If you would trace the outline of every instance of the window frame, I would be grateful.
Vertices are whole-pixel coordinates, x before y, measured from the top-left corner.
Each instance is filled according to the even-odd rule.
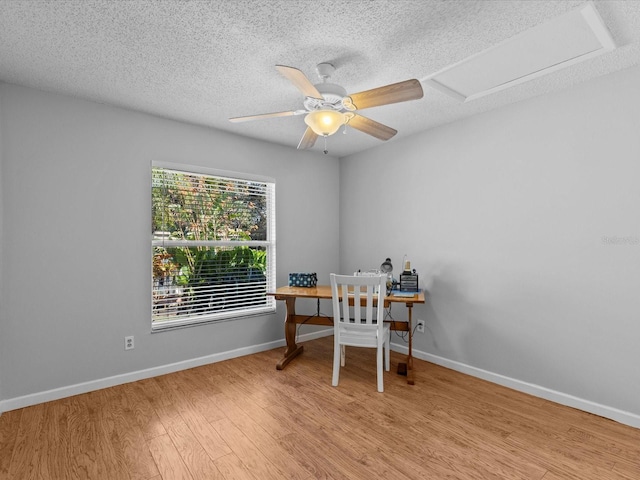
[[[189,175],[212,177],[234,181],[247,181],[265,184],[267,207],[266,240],[169,240],[154,238],[153,221],[154,204],[152,195],[150,208],[151,242],[151,299],[151,333],[205,324],[215,323],[249,317],[274,314],[276,310],[275,298],[267,294],[263,305],[219,312],[186,316],[173,320],[154,320],[154,295],[155,285],[153,271],[154,250],[156,246],[171,247],[193,247],[204,246],[213,248],[246,246],[253,247],[264,247],[266,254],[265,288],[267,292],[273,291],[275,287],[276,275],[276,218],[275,179],[263,176],[170,162],[152,161],[150,169],[150,194],[153,190],[153,169],[162,169]]]

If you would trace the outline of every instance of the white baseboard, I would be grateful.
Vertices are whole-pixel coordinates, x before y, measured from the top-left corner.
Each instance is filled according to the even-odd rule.
[[[93,391],[205,365],[285,346],[283,339],[272,342],[247,347],[156,367],[68,386],[0,401],[0,413]],[[415,358],[423,360],[466,374],[564,405],[601,416],[640,429],[640,415],[635,414],[583,399],[474,367],[438,356],[414,349],[413,354]],[[298,336],[298,341],[302,342],[332,335],[334,330],[329,328],[304,334]],[[391,343],[391,350],[407,354],[408,348],[404,345]]]
[[[522,392],[560,404],[574,408],[622,423],[640,429],[640,415],[628,412],[580,398],[561,392],[556,391],[534,384],[508,377],[425,352],[413,349],[413,356],[418,359],[424,360],[450,369]],[[404,345],[391,343],[391,350],[407,354],[409,348]]]
[[[285,346],[285,339],[246,347],[238,349],[214,354],[156,367],[77,384],[0,401],[0,413],[72,396],[153,377],[201,366]],[[325,329],[315,332],[299,335],[298,340],[302,342],[333,334],[333,329]]]

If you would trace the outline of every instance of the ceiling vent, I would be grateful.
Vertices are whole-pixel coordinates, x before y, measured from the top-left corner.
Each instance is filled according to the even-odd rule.
[[[497,45],[465,59],[423,79],[424,83],[463,102],[479,98],[583,61],[613,50],[615,43],[592,2],[576,10],[565,14],[519,34]]]

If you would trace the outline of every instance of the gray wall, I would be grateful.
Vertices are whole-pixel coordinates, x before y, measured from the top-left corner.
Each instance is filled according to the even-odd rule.
[[[3,284],[3,243],[3,230],[4,208],[3,199],[4,199],[3,176],[3,151],[2,132],[4,123],[2,114],[3,108],[3,98],[0,93],[0,415],[3,410],[1,407],[4,396],[3,393],[3,380],[1,372],[2,370],[2,357],[1,350],[2,346],[1,341],[3,337],[4,302],[3,291],[4,293]]]
[[[340,248],[342,272],[377,266],[389,255],[398,273],[404,253],[419,272],[421,285],[428,290],[428,303],[415,308],[415,318],[425,319],[427,332],[415,335],[415,347],[425,358],[583,407],[640,426],[640,348],[640,118],[640,68],[633,68],[556,94],[539,97],[439,128],[341,160],[341,199]],[[387,191],[382,218],[376,217],[375,196],[381,190]]]
[[[67,97],[5,84],[0,86],[2,138],[1,169],[3,213],[0,378],[5,409],[130,379],[130,372],[158,372],[157,368],[217,354],[283,343],[284,305],[278,305],[278,314],[150,334],[150,166],[153,159],[269,176],[276,179],[277,225],[277,284],[286,284],[288,271],[317,270],[322,278],[338,268],[338,199],[335,193],[340,168],[335,158],[250,140],[221,132]],[[125,335],[135,335],[136,349],[124,352],[123,341]]]

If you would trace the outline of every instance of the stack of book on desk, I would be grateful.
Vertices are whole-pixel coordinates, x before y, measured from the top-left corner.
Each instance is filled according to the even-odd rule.
[[[420,290],[414,291],[413,292],[409,291],[392,290],[391,295],[393,296],[410,298],[414,296],[420,292]]]

